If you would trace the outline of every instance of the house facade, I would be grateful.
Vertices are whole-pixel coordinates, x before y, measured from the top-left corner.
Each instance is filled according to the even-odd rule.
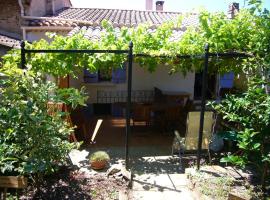
[[[163,7],[164,1],[158,1],[146,0],[146,9],[142,11],[134,10],[107,9],[93,8],[73,8],[70,0],[42,0],[38,1],[30,0],[12,0],[8,1],[0,0],[0,6],[7,8],[0,12],[0,50],[2,54],[11,48],[19,48],[19,41],[23,39],[31,42],[42,38],[46,39],[45,32],[55,32],[62,35],[71,35],[81,30],[85,30],[85,36],[94,40],[99,38],[102,31],[101,23],[104,19],[112,23],[115,29],[119,29],[124,26],[129,27],[135,27],[142,23],[150,24],[152,31],[158,26],[163,23],[177,19],[181,14],[176,12],[167,12],[163,11]],[[178,93],[188,93],[192,100],[200,85],[200,80],[194,72],[187,73],[185,76],[179,72],[171,75],[168,74],[170,66],[166,66],[160,65],[155,72],[151,73],[134,62],[133,73],[132,88],[134,92],[133,96],[139,99],[149,99],[153,98],[153,91],[155,87],[160,89],[165,93],[177,94]],[[79,88],[85,85],[86,91],[89,95],[88,103],[112,103],[116,101],[125,101],[125,92],[127,87],[126,78],[126,74],[127,70],[123,69],[119,78],[112,77],[108,79],[104,79],[100,73],[90,75],[88,71],[83,71],[78,75],[78,79],[69,78],[69,86]],[[183,27],[179,30],[174,30],[174,37],[178,39],[188,26],[198,24],[198,15],[192,14],[183,20]]]

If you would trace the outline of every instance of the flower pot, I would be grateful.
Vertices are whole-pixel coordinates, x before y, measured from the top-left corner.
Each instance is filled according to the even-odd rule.
[[[96,170],[100,170],[105,168],[108,162],[105,160],[102,160],[98,161],[90,161],[91,168]]]

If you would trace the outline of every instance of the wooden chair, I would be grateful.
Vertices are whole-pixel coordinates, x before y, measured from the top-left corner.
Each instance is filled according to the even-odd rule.
[[[175,129],[178,123],[179,123],[180,117],[181,116],[182,106],[180,105],[178,106],[171,106],[165,109],[164,120],[165,124],[165,128],[168,130],[170,130]]]
[[[133,126],[135,126],[135,123],[138,122],[144,122],[146,126],[150,126],[151,122],[151,109],[150,105],[140,104],[135,104],[133,107],[132,120],[133,118]]]
[[[71,126],[73,126],[73,124],[70,116],[66,105],[63,103],[48,102],[47,105],[47,111],[49,115],[53,116],[57,113],[55,112],[65,112],[68,114],[65,117],[66,122]],[[71,133],[69,137],[69,140],[72,142],[77,142],[77,139],[74,133]]]
[[[83,136],[78,138],[80,139],[81,138],[85,141],[87,141],[89,136],[87,133],[87,124],[88,122],[85,116],[84,111],[82,107],[79,107],[72,111],[70,116],[73,124],[74,125],[77,127],[75,129],[76,133],[79,133],[79,136]]]
[[[186,152],[192,152],[197,151],[199,135],[200,117],[200,112],[195,111],[197,112],[190,112],[188,113],[186,129],[185,137],[181,137],[178,131],[174,131],[175,136],[173,141],[172,148],[172,156],[174,152],[174,150],[178,150],[180,162],[180,168],[182,171],[182,155]],[[202,150],[207,150],[209,158],[210,162],[211,160],[209,149],[209,144],[213,133],[215,122],[214,113],[209,111],[206,111],[204,117],[203,137],[202,142]]]
[[[185,103],[185,104],[182,109],[180,115],[180,125],[183,129],[183,131],[186,127],[186,123],[188,114],[190,111],[195,111],[195,107],[192,100],[188,99],[187,100]]]

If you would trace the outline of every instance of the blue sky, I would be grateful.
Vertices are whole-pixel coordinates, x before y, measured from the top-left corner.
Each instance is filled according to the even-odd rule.
[[[234,0],[236,1],[228,0],[163,0],[165,1],[164,6],[164,11],[173,11],[184,12],[197,10],[202,7],[203,7],[210,11],[222,11],[226,12],[229,4],[231,2],[236,2],[240,3],[240,8],[244,6],[244,0]],[[72,0],[74,8],[75,7],[109,8],[130,9],[140,10],[144,10],[145,8],[145,0]],[[264,5],[269,11],[270,9],[270,0],[264,0]],[[152,1],[155,3],[155,0]]]

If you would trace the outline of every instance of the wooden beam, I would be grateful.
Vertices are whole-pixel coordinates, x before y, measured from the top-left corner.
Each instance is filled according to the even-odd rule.
[[[0,187],[3,188],[13,188],[22,189],[27,187],[27,178],[26,178],[22,176],[0,176]]]

